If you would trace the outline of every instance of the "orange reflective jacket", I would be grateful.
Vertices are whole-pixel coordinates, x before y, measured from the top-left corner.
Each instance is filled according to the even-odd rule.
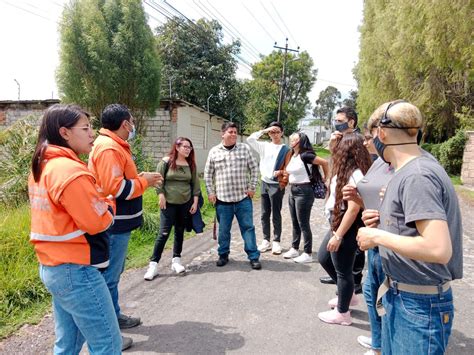
[[[39,182],[35,182],[31,174],[29,178],[29,195],[31,207],[31,227],[30,240],[34,245],[37,256],[41,264],[51,266],[68,263],[106,267],[109,261],[108,236],[104,231],[113,223],[112,208],[99,193],[95,184],[95,178],[88,170],[86,166],[71,149],[50,144],[46,149],[42,163],[42,170]]]
[[[124,140],[111,131],[103,128],[99,132],[100,135],[95,140],[93,149],[89,156],[89,161],[88,165],[89,169],[97,179],[97,183],[101,189],[103,196],[113,196],[116,204],[116,212],[114,225],[110,229],[110,233],[121,233],[130,231],[138,227],[142,224],[142,195],[148,186],[147,179],[138,176],[137,169],[132,157],[129,143]]]

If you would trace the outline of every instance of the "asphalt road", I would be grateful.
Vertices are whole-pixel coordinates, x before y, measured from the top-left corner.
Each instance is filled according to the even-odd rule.
[[[231,260],[225,267],[217,268],[214,263],[217,259],[216,244],[211,238],[212,230],[207,231],[203,237],[186,240],[183,250],[183,259],[188,272],[183,276],[175,276],[170,269],[171,255],[167,251],[162,258],[160,276],[150,282],[143,281],[144,269],[130,270],[123,275],[121,286],[122,303],[124,313],[142,317],[143,325],[123,332],[134,339],[134,346],[125,353],[133,354],[173,353],[182,354],[215,354],[234,353],[257,354],[362,354],[367,350],[357,345],[356,336],[370,334],[366,306],[363,302],[352,310],[353,324],[349,327],[322,323],[317,317],[317,313],[328,309],[327,301],[334,296],[335,286],[321,285],[317,279],[325,273],[317,262],[300,265],[269,253],[262,254],[262,271],[251,270],[245,254],[238,227],[234,224]],[[456,309],[453,331],[450,340],[448,354],[474,354],[474,328],[471,323],[474,318],[474,222],[472,216],[472,206],[463,201],[464,247],[464,279],[454,282],[455,305]],[[51,353],[54,335],[52,318],[50,314],[38,325],[24,327],[15,335],[0,343],[0,354],[44,354]],[[318,200],[313,208],[312,214],[313,246],[316,251],[328,226],[322,215],[322,201]],[[285,196],[282,245],[286,251],[291,246],[291,224]],[[254,219],[257,231],[257,241],[261,240],[259,201],[254,201]]]

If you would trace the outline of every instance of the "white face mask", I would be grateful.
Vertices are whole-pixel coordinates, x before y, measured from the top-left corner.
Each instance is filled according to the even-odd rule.
[[[132,126],[132,131],[129,131],[128,138],[127,140],[133,140],[135,138],[136,134],[136,130],[135,125],[134,125],[130,123]]]

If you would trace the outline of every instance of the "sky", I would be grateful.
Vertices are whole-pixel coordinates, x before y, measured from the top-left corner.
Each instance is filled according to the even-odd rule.
[[[251,78],[249,64],[259,61],[259,55],[269,55],[274,49],[274,45],[285,47],[285,39],[288,38],[288,47],[308,52],[314,61],[314,68],[318,70],[317,81],[309,95],[310,100],[313,105],[320,92],[329,85],[337,87],[344,97],[350,89],[356,89],[356,83],[353,78],[352,70],[358,59],[360,36],[358,30],[362,20],[363,0],[194,0],[145,0],[144,9],[149,15],[149,24],[152,29],[166,21],[166,16],[159,12],[173,11],[168,4],[193,21],[202,17],[219,19],[224,28],[224,42],[230,42],[235,37],[239,37],[243,43],[237,78]],[[21,100],[39,100],[59,97],[55,81],[55,71],[59,63],[58,51],[59,37],[57,27],[66,0],[0,0],[0,38],[2,45],[0,60],[0,100],[17,100],[19,87]]]

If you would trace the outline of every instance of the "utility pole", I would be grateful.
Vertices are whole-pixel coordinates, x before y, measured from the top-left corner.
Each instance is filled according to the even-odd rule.
[[[277,122],[280,122],[280,119],[284,97],[285,84],[286,80],[286,74],[287,56],[287,52],[289,51],[299,53],[299,47],[295,49],[288,48],[288,38],[286,38],[286,42],[285,47],[281,47],[277,46],[277,42],[275,42],[274,48],[285,50],[283,67],[282,71],[282,75],[280,88],[279,99],[278,107]]]
[[[18,79],[14,79],[14,80],[16,83],[18,87],[18,101],[20,101],[20,83],[16,80]]]

